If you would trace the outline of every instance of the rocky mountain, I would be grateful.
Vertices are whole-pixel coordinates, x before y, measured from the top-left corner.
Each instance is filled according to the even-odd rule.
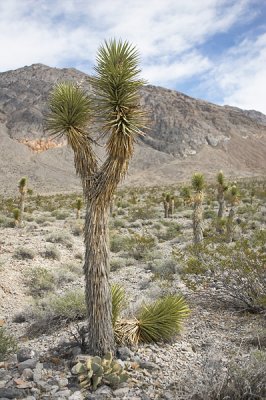
[[[251,176],[265,174],[266,164],[266,116],[256,111],[248,111],[228,106],[220,106],[189,97],[182,93],[154,86],[148,85],[141,90],[141,101],[150,114],[150,128],[136,147],[136,154],[131,164],[127,184],[163,184],[183,180],[199,169],[208,176],[213,176],[220,168],[231,176]],[[87,75],[77,70],[52,68],[41,64],[34,65],[16,70],[0,73],[0,162],[1,192],[8,193],[16,190],[18,179],[24,175],[28,176],[33,188],[39,191],[78,190],[80,185],[74,171],[72,154],[64,142],[56,143],[49,139],[43,130],[43,118],[46,111],[49,93],[55,83],[60,81],[71,80],[77,81],[89,89],[86,79]],[[104,156],[102,148],[100,150],[100,158]]]

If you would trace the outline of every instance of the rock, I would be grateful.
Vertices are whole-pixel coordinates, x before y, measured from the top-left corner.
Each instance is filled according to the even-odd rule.
[[[146,361],[141,360],[140,362],[140,366],[141,368],[151,370],[156,369],[160,369],[160,367],[156,364],[152,362]]]
[[[134,356],[134,354],[128,347],[124,346],[125,347],[119,347],[117,350],[117,358],[121,359],[123,361],[129,360],[130,358]]]
[[[26,379],[27,380],[33,380],[33,373],[32,369],[28,368],[25,368],[22,373],[22,377]]]
[[[119,388],[113,391],[113,394],[117,397],[123,397],[127,395],[129,391],[129,387],[125,387],[123,388]]]
[[[84,398],[83,394],[79,391],[77,391],[73,393],[69,398],[69,400],[83,400]]]
[[[76,346],[72,348],[71,351],[72,356],[75,357],[81,354],[82,352],[81,348],[78,346]]]
[[[18,362],[23,362],[30,359],[34,359],[38,360],[39,359],[39,355],[38,354],[35,350],[28,348],[24,347],[26,348],[21,348],[17,353],[17,358]]]
[[[43,364],[38,362],[36,365],[36,366],[33,372],[33,378],[34,382],[37,382],[42,379],[42,374]]]
[[[33,369],[35,368],[38,361],[37,359],[26,359],[28,360],[19,363],[18,366],[18,372],[21,373],[22,373],[24,369]]]
[[[65,399],[69,399],[70,394],[71,396],[71,391],[68,389],[64,390],[62,390],[55,393],[53,396],[55,399],[62,399],[60,398],[64,399],[67,398]]]
[[[59,379],[57,382],[59,387],[62,388],[67,386],[68,384],[68,379],[66,378],[61,378],[63,379]]]
[[[28,392],[26,390],[14,388],[0,388],[0,399],[6,398],[9,399],[20,399],[25,398],[28,394]]]

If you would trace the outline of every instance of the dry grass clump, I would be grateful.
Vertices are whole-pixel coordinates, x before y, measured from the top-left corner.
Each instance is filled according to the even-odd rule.
[[[36,255],[34,251],[35,250],[33,250],[29,248],[24,247],[20,247],[16,249],[13,256],[14,258],[22,260],[27,259],[34,259],[35,255]]]
[[[54,232],[47,236],[46,239],[47,242],[56,243],[58,243],[64,245],[68,248],[70,249],[73,248],[73,240],[69,234],[63,232],[57,231],[59,232]]]

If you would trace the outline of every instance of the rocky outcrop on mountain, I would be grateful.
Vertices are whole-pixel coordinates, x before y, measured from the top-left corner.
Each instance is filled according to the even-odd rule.
[[[262,175],[265,171],[265,162],[266,116],[256,111],[248,111],[228,106],[220,106],[189,97],[182,93],[154,86],[148,85],[141,90],[141,101],[149,113],[150,125],[145,136],[141,138],[136,148],[136,155],[131,164],[130,172],[127,182],[137,184],[169,183],[177,180],[184,179],[196,170],[201,170],[208,175],[213,175],[220,169],[231,175],[245,176]],[[44,130],[43,123],[50,91],[55,83],[60,81],[73,80],[90,90],[86,74],[71,68],[66,69],[52,68],[39,63],[16,70],[0,73],[0,168],[2,181],[1,191],[9,192],[12,186],[11,182],[18,179],[22,174],[30,177],[35,188],[54,191],[66,189],[70,190],[81,188],[73,167],[71,150],[67,149],[64,142],[53,144]],[[100,157],[104,155],[100,148]]]

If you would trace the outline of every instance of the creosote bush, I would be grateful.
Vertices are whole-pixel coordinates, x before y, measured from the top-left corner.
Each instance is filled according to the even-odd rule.
[[[0,362],[5,360],[9,355],[15,352],[16,352],[17,347],[17,343],[15,339],[15,338],[8,334],[5,328],[0,326]]]
[[[13,256],[17,259],[34,259],[35,255],[35,254],[34,250],[24,247],[18,247],[20,248],[16,249]]]

